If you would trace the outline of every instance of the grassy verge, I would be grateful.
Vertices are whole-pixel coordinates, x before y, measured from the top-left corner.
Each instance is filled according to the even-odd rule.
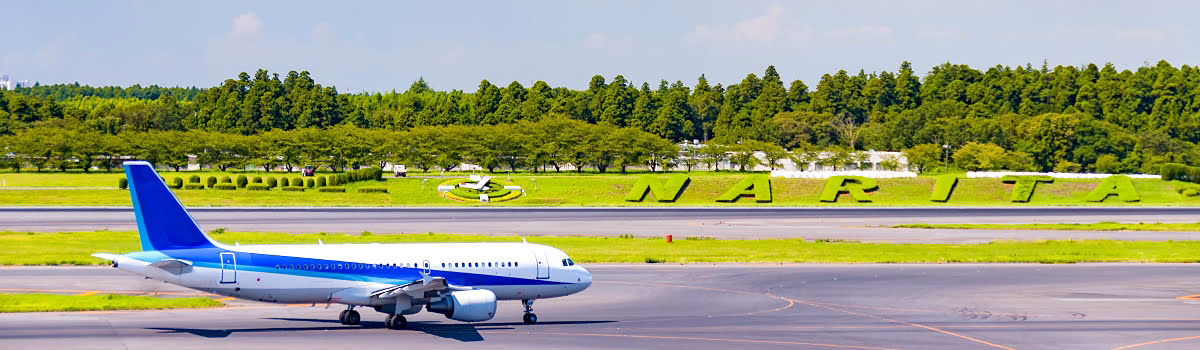
[[[1019,224],[923,224],[925,223],[896,225],[891,227],[900,228],[945,229],[978,229],[1001,230],[1070,230],[1093,231],[1157,231],[1190,232],[1200,231],[1200,223],[1131,223],[1102,222],[1098,223],[1041,223]]]
[[[758,240],[721,240],[681,238],[670,244],[659,238],[629,238],[540,236],[528,238],[528,242],[546,244],[562,249],[579,262],[643,263],[648,262],[713,262],[888,263],[1021,262],[1044,263],[1107,262],[1200,262],[1200,241],[1132,242],[1104,240],[1074,241],[995,242],[983,244],[899,244],[807,241],[800,239]],[[127,252],[139,250],[136,232],[90,232],[54,233],[4,232],[0,236],[0,265],[102,264],[106,261],[87,256],[96,252]],[[442,234],[409,234],[385,235],[329,234],[241,233],[226,232],[212,235],[214,239],[229,243],[254,244],[313,244],[319,239],[325,243],[474,242],[519,242],[521,237]]]
[[[745,198],[733,203],[717,203],[715,199],[749,173],[692,173],[690,183],[675,203],[658,203],[649,195],[644,202],[627,202],[622,199],[641,175],[566,175],[512,176],[512,181],[524,189],[526,194],[514,200],[487,204],[454,201],[442,198],[435,188],[443,179],[395,178],[346,184],[346,193],[319,193],[311,189],[304,192],[265,191],[175,190],[176,194],[185,205],[194,206],[532,206],[896,206],[1123,206],[1131,205],[1182,206],[1200,206],[1200,196],[1186,197],[1176,193],[1175,188],[1189,184],[1151,179],[1134,179],[1133,183],[1141,198],[1141,202],[1127,203],[1111,199],[1101,203],[1089,203],[1083,199],[1100,181],[1092,179],[1058,179],[1053,183],[1040,185],[1029,203],[1013,203],[1009,201],[1013,185],[1003,183],[998,179],[961,179],[949,202],[941,203],[928,201],[935,179],[930,177],[902,179],[878,179],[879,190],[870,194],[872,203],[857,203],[844,196],[835,203],[820,202],[819,197],[825,183],[824,179],[771,179],[774,202],[761,204]],[[37,177],[65,178],[64,183],[94,184],[77,181],[71,177],[85,178],[108,177],[100,183],[113,189],[78,188],[0,189],[0,205],[102,205],[127,206],[131,203],[127,192],[116,189],[117,174],[22,174],[2,174],[6,178],[21,176],[21,180],[6,180],[11,188],[13,183],[40,183]],[[359,187],[386,187],[389,193],[356,193]],[[496,178],[509,179],[503,174],[496,174]],[[168,180],[176,175],[167,173]]]
[[[0,313],[27,312],[76,311],[123,310],[167,309],[178,308],[208,308],[220,306],[220,302],[207,298],[160,298],[141,296],[115,295],[111,294],[81,295],[36,294],[0,294]]]

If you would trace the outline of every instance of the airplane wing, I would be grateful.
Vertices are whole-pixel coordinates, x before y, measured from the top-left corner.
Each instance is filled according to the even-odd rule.
[[[425,298],[428,292],[468,290],[473,288],[456,286],[450,285],[443,277],[433,277],[425,276],[425,278],[401,285],[387,287],[372,292],[371,296],[383,299],[394,298],[404,294],[414,298]]]

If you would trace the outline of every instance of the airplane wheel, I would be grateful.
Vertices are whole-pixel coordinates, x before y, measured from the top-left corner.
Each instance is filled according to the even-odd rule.
[[[524,323],[529,324],[533,324],[537,322],[537,318],[536,314],[532,313],[528,313],[524,314],[523,319]]]
[[[388,328],[396,330],[405,329],[407,328],[407,322],[406,318],[402,315],[396,315],[392,316],[389,316],[385,322]]]
[[[351,310],[346,310],[349,312],[345,312],[345,316],[344,319],[343,324],[350,325],[360,325],[360,315],[357,311]]]
[[[340,312],[339,317],[339,322],[343,325],[349,325],[348,320],[347,318],[349,310],[344,310]]]

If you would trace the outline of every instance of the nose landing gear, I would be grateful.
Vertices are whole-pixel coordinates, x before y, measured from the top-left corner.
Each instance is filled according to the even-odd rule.
[[[526,299],[522,301],[523,305],[525,309],[525,313],[523,317],[523,322],[526,324],[533,324],[537,322],[537,316],[533,312],[533,308],[532,308],[534,301],[533,299]]]

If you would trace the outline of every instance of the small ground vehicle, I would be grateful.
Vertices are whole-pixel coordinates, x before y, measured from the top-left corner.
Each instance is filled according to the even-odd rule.
[[[315,172],[315,167],[311,165],[307,165],[300,171],[302,172],[302,176],[308,177],[309,176],[314,176]]]
[[[393,167],[393,172],[395,177],[406,177],[407,175],[406,165],[396,165],[394,166]]]

